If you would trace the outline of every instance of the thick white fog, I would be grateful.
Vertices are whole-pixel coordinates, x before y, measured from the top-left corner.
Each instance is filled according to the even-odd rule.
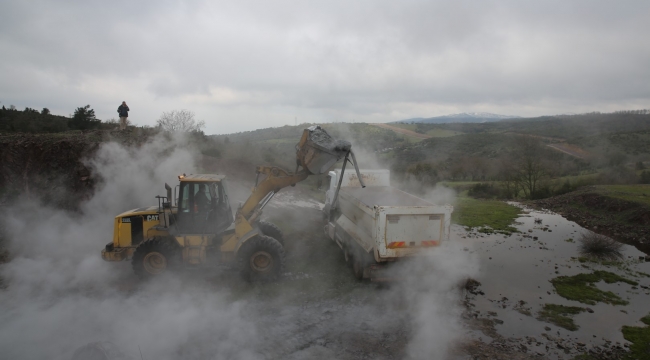
[[[76,214],[44,206],[34,199],[18,201],[5,209],[3,221],[10,261],[0,266],[0,272],[5,288],[0,291],[0,354],[7,359],[70,359],[78,348],[94,342],[110,342],[128,357],[150,359],[207,359],[323,358],[341,355],[321,342],[353,329],[372,338],[399,329],[408,334],[407,356],[413,359],[442,359],[453,344],[462,336],[458,284],[476,272],[476,262],[452,243],[403,267],[406,280],[386,289],[365,286],[351,292],[353,301],[325,299],[308,305],[296,303],[296,291],[269,299],[264,293],[275,285],[246,284],[237,280],[235,288],[214,282],[210,276],[190,272],[172,273],[147,281],[138,280],[132,273],[130,262],[108,263],[101,260],[100,251],[111,240],[114,215],[132,208],[156,204],[155,195],[164,193],[163,182],[174,184],[179,172],[194,172],[192,151],[183,146],[183,141],[158,138],[139,148],[126,148],[115,143],[104,143],[94,157],[87,160],[98,183],[95,194],[83,204]],[[332,266],[331,271],[348,271],[343,267]],[[237,273],[219,269],[229,276],[238,277]],[[290,274],[282,281],[292,281]]]

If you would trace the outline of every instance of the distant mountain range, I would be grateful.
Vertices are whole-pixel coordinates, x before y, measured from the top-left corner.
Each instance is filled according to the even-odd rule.
[[[503,115],[481,112],[474,112],[470,113],[463,113],[446,115],[427,118],[414,118],[390,122],[391,123],[462,123],[474,123],[493,122],[506,119],[521,118],[520,116],[515,116]]]

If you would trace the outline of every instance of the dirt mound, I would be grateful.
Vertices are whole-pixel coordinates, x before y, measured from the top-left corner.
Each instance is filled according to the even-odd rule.
[[[646,254],[650,254],[650,207],[643,204],[607,196],[599,193],[592,187],[586,187],[573,192],[550,198],[531,202],[532,206],[546,209],[556,212],[586,228],[598,233],[609,236],[621,242],[635,246]]]
[[[0,203],[5,203],[20,196],[39,198],[45,202],[61,208],[75,209],[79,202],[91,195],[95,182],[90,173],[83,160],[95,154],[101,142],[116,141],[126,145],[135,145],[143,143],[147,138],[146,134],[135,132],[121,132],[94,130],[47,134],[0,134]]]

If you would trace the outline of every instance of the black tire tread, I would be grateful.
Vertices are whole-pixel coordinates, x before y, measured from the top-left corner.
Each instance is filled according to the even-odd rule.
[[[239,250],[237,256],[240,271],[245,280],[250,281],[272,281],[277,279],[282,273],[285,267],[285,253],[282,244],[272,237],[264,235],[259,235],[246,241]],[[261,274],[255,273],[250,269],[249,262],[249,257],[259,250],[265,250],[272,254],[279,264],[273,271],[268,274]]]
[[[157,251],[164,255],[167,259],[167,270],[180,264],[180,254],[178,246],[169,239],[164,237],[154,237],[143,242],[137,247],[132,259],[132,267],[137,276],[153,276],[145,271],[142,261],[147,253],[154,251]]]
[[[273,238],[278,241],[282,245],[284,245],[284,236],[282,230],[276,225],[270,222],[265,221],[261,219],[258,224],[260,231],[265,235]]]

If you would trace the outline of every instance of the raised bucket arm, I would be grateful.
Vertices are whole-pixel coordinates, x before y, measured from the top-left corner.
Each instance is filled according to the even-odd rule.
[[[366,188],[359,170],[357,161],[355,156],[351,149],[351,145],[348,141],[335,140],[324,130],[318,126],[313,126],[304,130],[303,135],[299,143],[296,147],[297,153],[297,168],[301,166],[312,174],[321,174],[325,173],[338,161],[343,157],[344,160],[338,185],[332,203],[332,209],[333,209],[337,199],[347,162],[351,162],[354,166],[361,186]]]
[[[335,140],[323,129],[319,126],[313,126],[304,130],[301,140],[296,146],[297,166],[309,172],[310,175],[320,175],[328,172],[331,166],[348,155],[351,149],[351,145],[348,141]]]
[[[238,209],[237,217],[242,217],[250,223],[255,222],[259,217],[263,208],[280,189],[288,186],[292,186],[305,179],[310,175],[318,175],[328,172],[332,165],[342,159],[348,160],[349,155],[355,156],[351,153],[351,144],[346,141],[335,140],[324,130],[319,126],[313,126],[304,130],[303,134],[296,148],[297,167],[295,173],[290,173],[278,167],[259,166],[256,171],[258,181],[261,176],[265,177],[256,183],[251,194],[244,204]]]

